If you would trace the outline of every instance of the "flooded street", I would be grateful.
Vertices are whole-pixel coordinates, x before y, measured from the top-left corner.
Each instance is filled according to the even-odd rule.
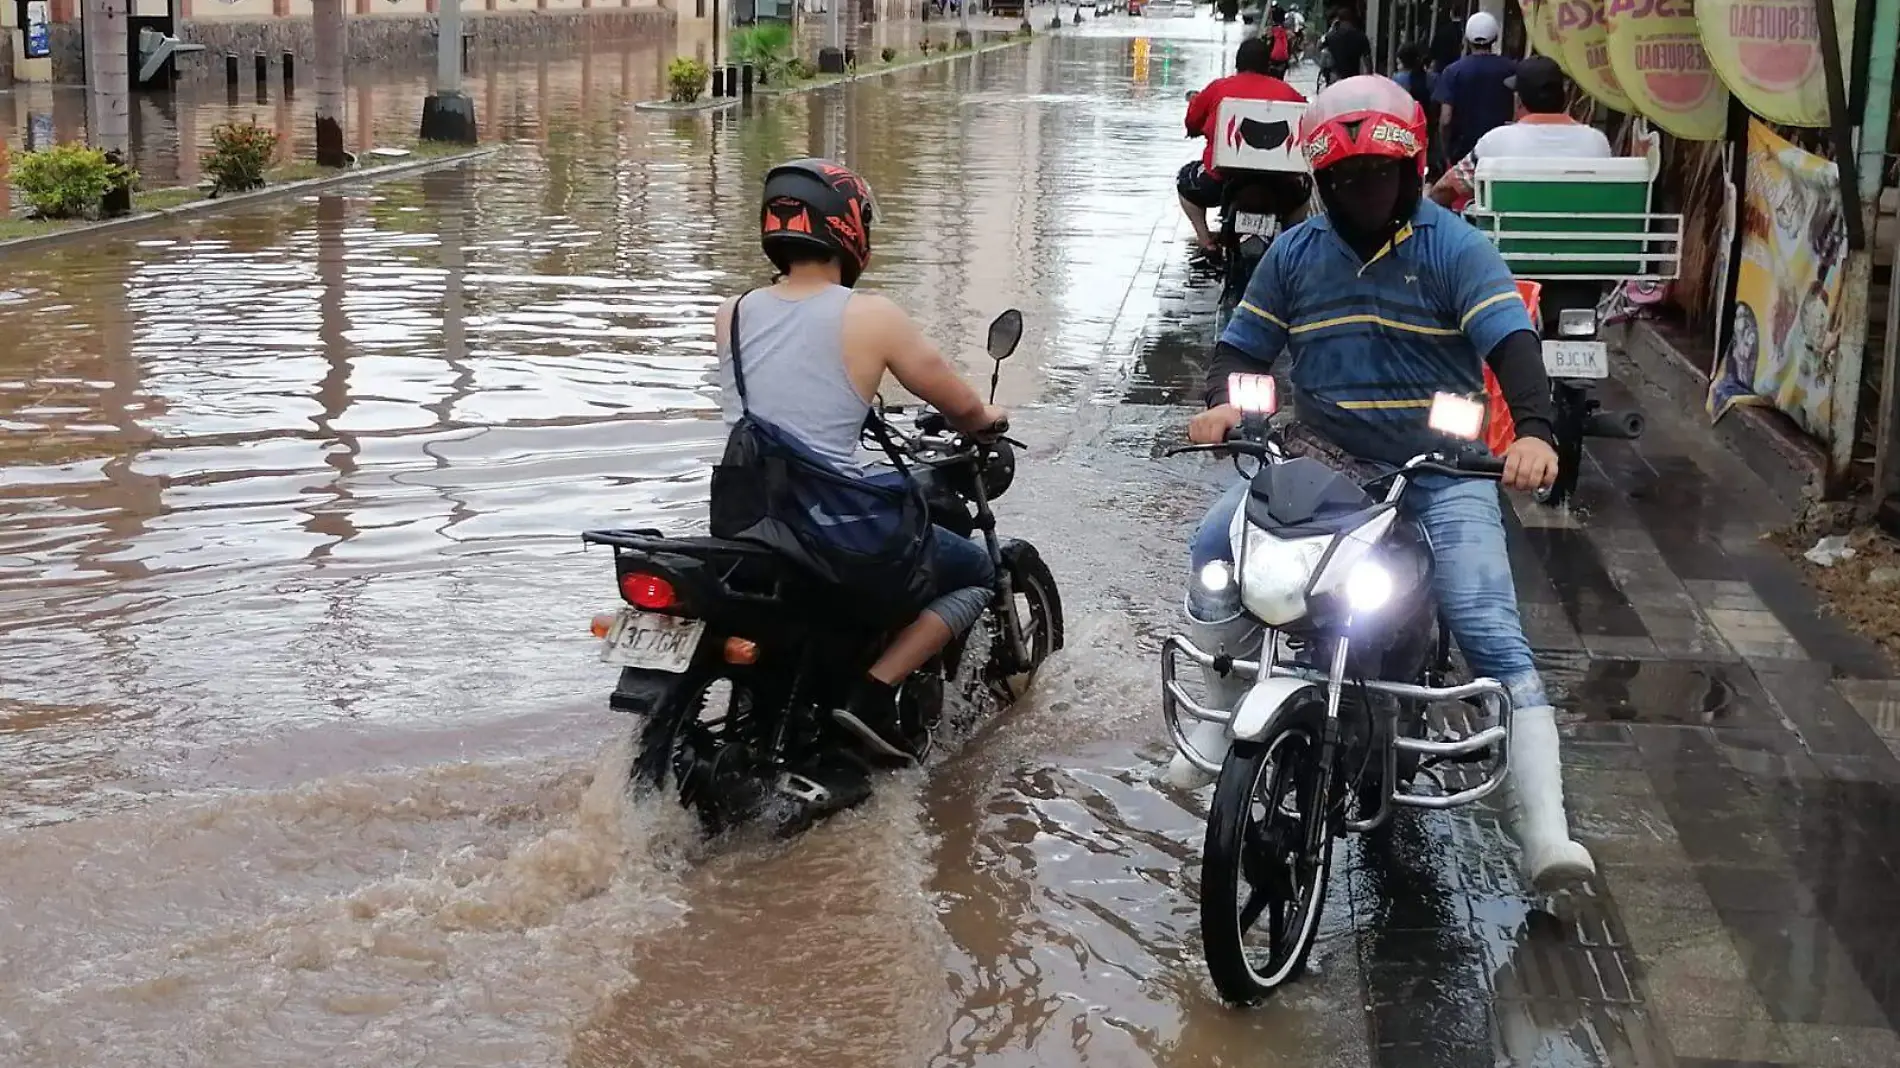
[[[1900,682],[1824,618],[1756,539],[1771,519],[1735,461],[1659,413],[1642,442],[1596,442],[1576,513],[1513,502],[1512,557],[1541,663],[1565,703],[1571,809],[1605,876],[1572,902],[1529,899],[1493,812],[1420,817],[1385,852],[1342,843],[1311,976],[1251,1012],[1221,1007],[1199,960],[1196,887],[1205,800],[1164,786],[1156,653],[1177,622],[1185,538],[1225,471],[1209,461],[1156,458],[1182,431],[1212,334],[1213,289],[1188,273],[1173,174],[1198,148],[1181,136],[1182,93],[1221,73],[1240,31],[1206,19],[1098,21],[1030,44],[711,116],[661,117],[628,106],[658,93],[661,48],[500,70],[482,114],[498,153],[473,164],[8,256],[0,287],[0,665],[0,1066],[35,1066],[1069,1066],[1889,1066],[1900,1061],[1900,924],[1878,905],[1900,861]],[[1029,449],[998,522],[1040,547],[1063,589],[1069,640],[1027,699],[927,768],[883,781],[875,802],[790,842],[702,841],[674,804],[626,798],[632,723],[605,708],[613,682],[586,624],[616,599],[609,556],[580,547],[587,527],[702,528],[710,464],[720,449],[711,319],[721,298],[768,279],[754,224],[766,168],[799,155],[836,155],[870,178],[882,209],[866,284],[910,309],[971,377],[984,373],[983,326],[1011,306],[1029,325],[1000,390]]]

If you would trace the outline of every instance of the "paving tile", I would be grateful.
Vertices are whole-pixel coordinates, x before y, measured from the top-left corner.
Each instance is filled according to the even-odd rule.
[[[1698,604],[1706,610],[1735,611],[1768,611],[1767,607],[1748,582],[1737,580],[1685,580],[1684,585]]]
[[[1679,1064],[1701,1060],[1723,1063],[1786,1065],[1807,1068],[1891,1068],[1900,1062],[1900,1037],[1885,1029],[1782,1024],[1750,1020],[1719,1019],[1707,1017],[1682,1017],[1664,1021],[1663,1028]]]
[[[1835,679],[1831,685],[1860,713],[1876,734],[1884,738],[1900,738],[1900,679]]]

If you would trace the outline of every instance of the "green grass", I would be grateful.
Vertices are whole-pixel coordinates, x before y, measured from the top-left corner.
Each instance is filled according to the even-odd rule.
[[[193,186],[134,191],[133,198],[133,215],[174,209],[210,199],[206,187]],[[472,146],[441,142],[419,142],[401,146],[410,150],[409,156],[390,158],[363,155],[358,158],[358,171],[371,171],[383,167],[451,156],[469,151]],[[87,225],[99,221],[85,218],[46,220],[16,216],[0,217],[0,241],[44,235]],[[319,166],[313,162],[299,161],[273,168],[267,172],[265,188],[297,182],[353,173]]]

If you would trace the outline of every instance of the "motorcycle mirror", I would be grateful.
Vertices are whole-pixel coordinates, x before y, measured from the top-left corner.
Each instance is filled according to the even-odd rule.
[[[1193,90],[1191,89],[1186,91],[1184,99],[1191,102],[1198,94],[1198,90]]]
[[[988,327],[987,350],[992,359],[999,362],[1011,356],[1020,343],[1024,326],[1023,316],[1018,309],[1009,309],[1000,314]]]

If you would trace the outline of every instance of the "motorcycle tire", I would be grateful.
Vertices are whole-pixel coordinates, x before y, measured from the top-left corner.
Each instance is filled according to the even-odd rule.
[[[1223,1000],[1236,1005],[1255,1005],[1303,973],[1314,944],[1326,899],[1334,842],[1330,770],[1323,765],[1324,707],[1311,701],[1283,721],[1261,742],[1235,742],[1222,765],[1210,807],[1201,870],[1200,921],[1203,949],[1212,981]],[[1249,930],[1264,917],[1269,924],[1267,958],[1257,968],[1245,942]],[[1252,811],[1264,784],[1267,812],[1279,817],[1265,827],[1255,822]],[[1300,819],[1289,821],[1280,806],[1286,798],[1295,799]],[[1249,891],[1242,897],[1243,878]]]
[[[1036,551],[1025,542],[1013,542],[1004,546],[1002,554],[1011,578],[1011,584],[1027,637],[1029,663],[1013,673],[1009,681],[1012,690],[1018,695],[1026,691],[1049,656],[1063,647],[1065,626],[1059,590],[1052,573]],[[1007,654],[1001,641],[993,654],[993,663]]]

